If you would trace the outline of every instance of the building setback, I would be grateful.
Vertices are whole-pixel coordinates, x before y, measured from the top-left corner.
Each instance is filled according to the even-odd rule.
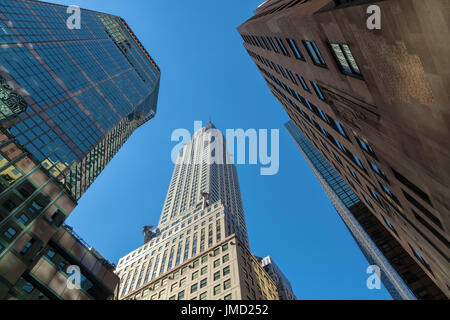
[[[449,257],[450,155],[447,142],[449,138],[449,98],[448,94],[449,72],[448,57],[450,53],[449,31],[444,14],[448,6],[446,1],[393,0],[389,1],[275,0],[266,2],[255,10],[255,15],[238,28],[247,51],[274,95],[280,102],[295,125],[342,177],[372,214],[439,288],[445,296],[450,297]],[[380,7],[382,25],[380,30],[369,30],[367,26],[369,4]],[[442,297],[438,292],[422,292],[426,296]]]
[[[272,300],[278,300],[277,286],[249,250],[248,237],[236,168],[233,164],[227,163],[228,155],[223,134],[210,123],[195,133],[192,139],[179,153],[158,226],[153,231],[151,227],[144,228],[146,243],[142,246],[119,260],[117,273],[121,279],[119,294],[119,298],[125,300]]]
[[[16,0],[1,0],[0,5],[0,250],[0,298],[21,299],[104,299],[112,297],[117,278],[111,271],[113,267],[92,249],[86,254],[84,248],[63,224],[76,206],[77,202],[134,131],[155,116],[159,88],[160,70],[124,20],[119,17],[87,10],[81,10],[80,29],[69,29],[67,7],[38,1]],[[67,264],[80,264],[85,286],[78,291],[66,291]]]

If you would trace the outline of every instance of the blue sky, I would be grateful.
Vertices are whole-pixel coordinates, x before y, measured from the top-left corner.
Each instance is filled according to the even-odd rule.
[[[114,264],[123,256],[143,244],[142,226],[157,224],[172,173],[171,151],[175,144],[169,140],[174,129],[181,128],[193,130],[194,120],[212,121],[221,131],[230,128],[280,129],[280,172],[274,176],[260,176],[260,166],[237,166],[252,252],[258,256],[271,255],[290,280],[298,299],[391,299],[386,290],[368,290],[366,284],[368,263],[340,219],[291,138],[283,126],[289,119],[281,105],[276,101],[244,49],[236,27],[252,15],[253,10],[262,0],[226,1],[96,0],[52,1],[100,11],[122,16],[127,22],[161,68],[162,78],[157,117],[136,131],[84,196],[68,221],[82,237]]]

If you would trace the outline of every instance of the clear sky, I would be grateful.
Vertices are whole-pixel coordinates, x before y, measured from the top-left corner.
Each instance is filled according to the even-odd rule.
[[[230,128],[280,129],[280,172],[274,176],[260,176],[260,166],[240,165],[238,170],[251,247],[254,255],[261,256],[271,255],[290,280],[298,299],[391,299],[386,290],[369,290],[366,286],[366,270],[369,265],[340,219],[291,138],[284,128],[284,123],[289,120],[285,111],[275,99],[244,49],[236,27],[249,18],[262,0],[233,1],[201,0],[196,1],[136,0],[62,0],[56,2],[119,15],[125,19],[163,71],[157,117],[136,131],[83,197],[67,223],[106,258],[115,263],[123,256],[143,244],[142,226],[157,224],[172,173],[171,151],[175,144],[169,140],[174,129],[181,128],[193,130],[194,120],[203,120],[205,124],[210,117],[217,128],[224,130]]]

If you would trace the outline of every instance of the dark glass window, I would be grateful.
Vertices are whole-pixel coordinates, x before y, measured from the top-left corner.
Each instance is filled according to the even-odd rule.
[[[307,41],[303,41],[305,46],[308,51],[309,54],[314,63],[315,64],[319,66],[326,66],[326,64],[315,42],[313,41],[309,41],[305,40]]]
[[[283,39],[277,38],[276,39],[276,40],[284,55],[286,56],[290,56],[290,55],[287,50],[282,40]]]
[[[276,53],[280,53],[279,52],[278,48],[275,43],[271,37],[267,37],[267,38],[273,49]]]
[[[311,81],[311,85],[312,84],[317,95],[321,100],[325,101],[325,98],[320,88],[316,82]]]
[[[288,38],[286,40],[288,43],[291,49],[294,54],[295,57],[300,60],[304,60],[304,58],[300,50],[299,49],[295,40]]]

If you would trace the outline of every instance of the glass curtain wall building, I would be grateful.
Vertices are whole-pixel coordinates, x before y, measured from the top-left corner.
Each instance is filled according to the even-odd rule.
[[[0,226],[0,298],[14,290],[15,285],[25,272],[33,272],[32,267],[42,256],[48,243],[75,207],[78,201],[134,131],[155,116],[160,82],[160,69],[123,19],[112,15],[81,9],[79,26],[71,26],[72,13],[68,13],[67,7],[38,1],[16,0],[0,0]],[[61,298],[71,298],[53,287],[54,296]],[[76,256],[66,260],[77,261]]]

